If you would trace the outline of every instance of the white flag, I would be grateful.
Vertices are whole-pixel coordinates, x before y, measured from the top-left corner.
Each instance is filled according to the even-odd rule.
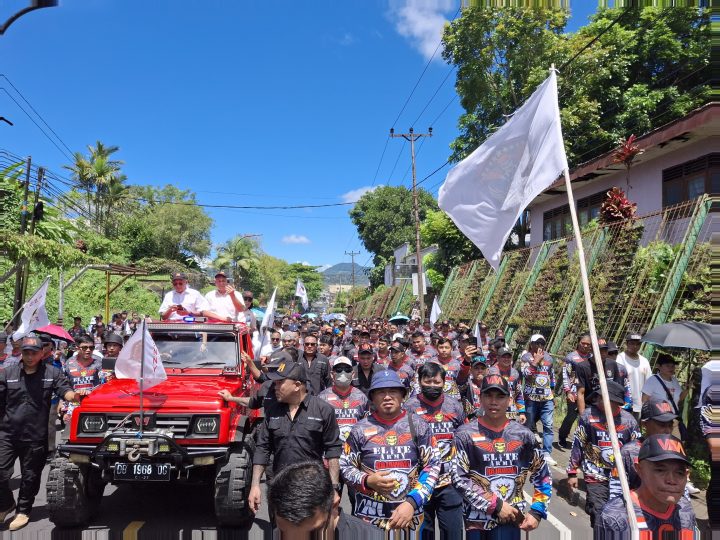
[[[28,301],[24,304],[21,319],[21,323],[17,331],[18,334],[25,335],[36,329],[50,324],[47,312],[45,307],[47,290],[49,283],[49,276],[42,284]]]
[[[473,335],[478,341],[478,345],[480,342],[480,330],[479,323],[477,320],[473,329]]]
[[[143,320],[143,326],[130,337],[118,356],[115,367],[115,376],[120,379],[135,379],[139,385],[142,377],[142,390],[146,390],[162,382],[168,378],[160,358],[160,353],[149,332]],[[143,333],[145,342],[143,351]]]
[[[304,310],[307,310],[309,306],[308,295],[307,297],[307,292],[304,285],[300,279],[298,279],[297,282],[295,296],[300,297],[302,305]]]
[[[438,303],[437,297],[435,297],[433,303],[431,311],[429,318],[431,325],[434,325],[437,321],[442,311]]]
[[[438,204],[451,218],[460,230],[479,248],[490,265],[498,269],[503,247],[514,225],[530,202],[553,183],[568,166],[562,136],[557,95],[556,73],[552,71],[550,75],[502,127],[449,172],[439,192]]]
[[[261,337],[259,343],[254,348],[254,355],[256,359],[259,356],[267,340],[267,333],[266,329],[272,326],[274,322],[275,300],[277,289],[276,287],[268,303],[260,326],[259,333]]]

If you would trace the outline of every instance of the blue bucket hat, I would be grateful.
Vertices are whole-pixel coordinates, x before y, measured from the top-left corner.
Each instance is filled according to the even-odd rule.
[[[406,391],[406,386],[402,383],[396,371],[391,370],[384,370],[373,374],[372,381],[368,393],[372,393],[375,389],[390,388],[397,388]]]

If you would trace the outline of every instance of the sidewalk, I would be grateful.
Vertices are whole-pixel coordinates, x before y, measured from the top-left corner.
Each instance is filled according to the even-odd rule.
[[[550,466],[554,487],[558,496],[566,500],[572,505],[577,505],[579,512],[584,512],[586,497],[585,487],[582,477],[582,473],[579,474],[579,488],[574,494],[570,493],[570,489],[567,485],[567,478],[566,469],[570,455],[570,449],[561,449],[557,444],[558,436],[556,427],[554,434],[554,441],[552,456],[557,462],[557,466]],[[695,496],[690,497],[699,527],[702,530],[707,521],[708,517],[706,501],[706,492],[703,490]]]

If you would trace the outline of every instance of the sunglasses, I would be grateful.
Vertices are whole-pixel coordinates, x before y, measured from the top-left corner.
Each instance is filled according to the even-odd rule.
[[[271,338],[271,341],[280,341],[280,338]]]
[[[311,342],[305,342],[304,345],[307,346],[317,346],[317,343]]]
[[[185,282],[183,281],[173,281],[172,284],[175,285],[182,284]]]
[[[80,346],[79,349],[84,350],[91,350],[95,348],[92,346]]]
[[[353,371],[352,367],[348,366],[340,366],[336,368],[332,368],[335,373],[350,373]]]
[[[253,297],[245,296],[242,298],[246,301],[251,301],[255,299]]]

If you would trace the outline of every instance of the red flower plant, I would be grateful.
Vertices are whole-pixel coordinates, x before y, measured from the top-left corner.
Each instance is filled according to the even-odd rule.
[[[623,163],[628,170],[630,169],[635,158],[645,151],[635,144],[636,137],[633,133],[627,140],[619,139],[618,142],[619,146],[615,151],[613,155],[613,163]]]
[[[600,209],[600,219],[601,223],[609,223],[631,219],[635,215],[637,208],[637,204],[631,202],[627,199],[624,191],[616,186],[606,193],[606,198],[603,202]]]

